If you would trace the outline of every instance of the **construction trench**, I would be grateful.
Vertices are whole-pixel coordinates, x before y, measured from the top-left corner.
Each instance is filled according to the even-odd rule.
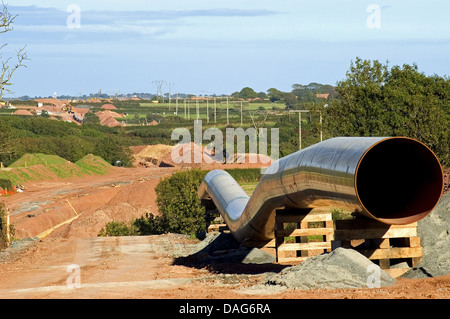
[[[402,275],[422,262],[422,248],[417,231],[417,223],[431,213],[441,198],[444,186],[443,170],[435,154],[423,144],[413,139],[401,137],[338,137],[324,141],[284,157],[275,162],[267,169],[250,197],[228,173],[222,170],[213,170],[206,175],[198,191],[199,197],[212,208],[218,211],[235,240],[243,246],[273,248],[278,262],[301,262],[318,255],[339,251],[343,248],[351,248],[377,264],[394,278]],[[345,220],[332,220],[331,210],[337,208],[353,212],[352,218]],[[310,241],[311,236],[318,236],[324,239]],[[296,225],[293,229],[284,227],[290,223]],[[307,225],[323,223],[313,228]],[[291,236],[291,242],[284,241]]]

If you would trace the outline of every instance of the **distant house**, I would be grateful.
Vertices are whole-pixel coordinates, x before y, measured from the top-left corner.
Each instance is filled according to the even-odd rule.
[[[330,94],[316,94],[316,97],[319,98],[328,99],[328,98]]]
[[[57,99],[51,98],[45,98],[41,99],[37,99],[33,100],[35,101],[39,104],[37,105],[46,106],[52,106],[56,107],[61,108],[67,105],[69,103],[66,101],[61,101]]]

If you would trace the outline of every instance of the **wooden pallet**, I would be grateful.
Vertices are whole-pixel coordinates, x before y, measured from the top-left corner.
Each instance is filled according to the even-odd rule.
[[[207,229],[206,228],[207,233],[229,232],[229,228],[228,227],[224,222],[224,221],[219,212],[215,207],[214,203],[210,200],[202,200],[202,204],[206,207],[206,212],[205,217]]]
[[[417,236],[417,223],[405,225],[387,225],[374,220],[361,217],[353,220],[336,220],[334,238],[332,245],[333,250],[339,247],[347,248],[351,248],[357,251],[381,267],[385,271],[393,277],[398,277],[422,261],[422,248],[420,244],[420,237]]]
[[[207,229],[207,232],[210,233],[227,232],[229,232],[228,226],[227,225],[222,223],[217,223],[219,224],[210,224]]]
[[[331,212],[317,209],[308,210],[281,209],[276,211],[275,224],[275,242],[277,263],[286,263],[301,262],[313,256],[319,255],[325,252],[331,251],[331,243],[334,233]]]

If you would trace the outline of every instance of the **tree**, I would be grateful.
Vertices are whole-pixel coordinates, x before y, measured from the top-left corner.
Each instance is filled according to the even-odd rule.
[[[282,99],[286,104],[286,109],[295,109],[298,103],[297,98],[293,93],[283,93],[282,95]]]
[[[205,210],[198,196],[198,189],[206,173],[205,171],[195,170],[177,172],[161,181],[155,189],[157,196],[157,203],[159,211],[163,218],[160,222],[164,223],[167,231],[185,234],[198,234],[206,230]]]
[[[279,90],[274,88],[271,88],[267,90],[267,94],[271,102],[275,102],[280,101],[283,97],[283,92]]]
[[[253,99],[258,97],[258,95],[252,88],[248,87],[244,87],[239,93],[239,97],[245,99]]]
[[[332,136],[405,136],[414,138],[424,143],[434,151],[444,165],[450,164],[450,114],[447,109],[450,102],[450,80],[436,76],[428,76],[418,71],[417,65],[411,65],[395,66],[389,69],[388,64],[356,58],[355,64],[352,62],[345,80],[339,82],[336,88],[339,97],[332,100],[326,110],[324,126]]]
[[[13,135],[12,130],[9,124],[4,122],[3,120],[0,120],[0,162],[4,163],[9,163],[13,154],[15,150],[14,148],[15,144],[11,142],[12,140]]]
[[[340,98],[333,101],[332,106],[328,109],[329,119],[327,123],[329,130],[336,135],[377,136],[382,135],[385,129],[383,123],[384,111],[382,105],[382,88],[388,76],[387,65],[383,65],[377,61],[372,62],[367,60],[364,61],[357,57],[355,63],[351,63],[350,69],[347,73],[347,78],[343,81],[339,82],[336,88]]]
[[[383,89],[384,93],[384,99],[389,102],[386,106],[387,115],[385,119],[389,128],[387,134],[394,136],[407,136],[416,139],[425,143],[438,154],[441,160],[445,163],[450,163],[450,128],[450,113],[448,113],[448,106],[450,103],[450,81],[436,76],[428,76],[418,71],[417,65],[405,65],[401,67],[395,66],[390,70],[390,74],[387,82]],[[447,85],[443,85],[446,81]]]
[[[10,57],[3,61],[2,60],[2,65],[0,77],[0,99],[2,98],[5,92],[10,92],[9,86],[13,84],[11,80],[13,75],[20,67],[24,67],[24,61],[28,59],[26,54],[25,47],[19,49],[16,55],[17,62],[13,65]],[[15,19],[17,15],[13,16],[8,10],[7,6],[2,2],[2,8],[0,12],[0,34],[9,32],[13,30],[13,24]],[[0,44],[0,51],[8,45],[6,44]]]
[[[267,98],[267,94],[264,92],[258,92],[257,95],[260,99],[265,99]]]

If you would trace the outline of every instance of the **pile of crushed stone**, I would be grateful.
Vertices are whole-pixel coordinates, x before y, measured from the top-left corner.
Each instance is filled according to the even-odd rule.
[[[312,257],[295,266],[289,267],[282,270],[279,274],[275,274],[267,279],[266,285],[275,285],[293,289],[313,289],[322,288],[329,289],[362,288],[372,288],[392,285],[396,280],[363,255],[352,249],[338,248],[332,252]]]
[[[418,235],[421,239],[421,244],[423,248],[423,257],[422,262],[402,276],[402,278],[416,278],[416,279],[441,276],[450,274],[450,191],[443,196],[434,210],[426,217],[418,222]]]

